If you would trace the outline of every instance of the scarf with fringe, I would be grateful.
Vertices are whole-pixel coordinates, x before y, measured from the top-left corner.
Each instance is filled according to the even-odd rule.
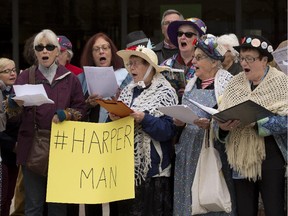
[[[133,82],[124,88],[119,96],[119,100],[122,100],[126,105],[131,106],[132,109],[138,111],[148,111],[151,116],[158,117],[164,115],[156,108],[164,106],[170,106],[178,104],[178,98],[174,89],[161,73],[156,73],[154,76],[150,86],[146,89],[135,99],[131,105],[132,100],[133,92],[135,85]],[[134,134],[134,154],[135,160],[135,181],[136,185],[140,185],[142,180],[145,180],[148,171],[151,166],[151,161],[150,152],[151,150],[150,145],[152,140],[150,136],[142,130],[141,123],[135,125]]]
[[[220,104],[219,110],[224,110],[228,108],[250,99],[274,113],[278,115],[284,116],[288,114],[287,92],[288,80],[286,75],[274,68],[270,67],[268,73],[259,85],[252,92],[249,80],[248,81],[244,72],[243,72],[235,76],[229,83],[229,84],[225,90],[222,101]],[[239,127],[231,131],[230,132],[226,142],[226,149],[230,166],[246,178],[255,181],[259,178],[261,179],[261,170],[262,162],[266,157],[265,152],[264,137],[259,137],[252,124],[244,127]]]

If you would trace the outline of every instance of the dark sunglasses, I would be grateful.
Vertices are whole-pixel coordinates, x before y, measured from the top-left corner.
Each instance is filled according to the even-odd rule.
[[[53,51],[56,47],[56,46],[51,44],[47,44],[46,46],[41,45],[37,45],[35,46],[35,50],[39,52],[44,50],[45,47],[47,51]]]
[[[192,32],[186,32],[178,31],[177,34],[178,37],[182,37],[183,33],[185,36],[185,37],[190,38],[194,37],[192,36],[196,36],[198,35]]]

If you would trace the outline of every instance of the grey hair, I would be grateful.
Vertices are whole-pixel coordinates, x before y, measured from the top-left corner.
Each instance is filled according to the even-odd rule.
[[[52,31],[48,29],[45,29],[43,30],[35,36],[35,38],[33,44],[34,48],[37,44],[38,46],[40,42],[43,38],[45,38],[52,44],[58,47],[59,52],[60,50],[60,45],[56,34]]]
[[[226,48],[231,51],[232,56],[236,59],[238,59],[239,53],[232,47],[237,46],[239,46],[239,41],[236,35],[232,33],[228,34],[226,34],[222,35],[217,38],[217,43],[222,45]]]
[[[164,19],[167,15],[174,14],[175,14],[179,15],[180,19],[180,20],[184,20],[184,18],[182,14],[178,11],[174,9],[169,9],[165,11],[164,12],[162,16],[161,25],[163,25]]]
[[[208,58],[212,63],[216,62],[217,64],[217,66],[215,66],[219,69],[222,69],[223,67],[221,60],[217,60],[212,58],[208,56]]]
[[[72,59],[74,54],[72,50],[68,49],[67,50],[67,51],[69,55],[69,59],[71,60]]]

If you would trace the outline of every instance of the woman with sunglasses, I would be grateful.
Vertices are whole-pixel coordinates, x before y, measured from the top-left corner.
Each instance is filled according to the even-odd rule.
[[[175,89],[177,93],[179,99],[179,103],[180,103],[186,83],[194,76],[195,69],[192,63],[192,60],[194,56],[194,49],[193,41],[199,37],[206,33],[207,28],[205,24],[201,19],[195,18],[190,18],[183,21],[175,21],[169,24],[167,32],[171,42],[177,47],[179,48],[179,52],[172,57],[164,61],[161,65],[169,66],[170,68],[183,70],[183,72],[170,72],[166,71],[162,73],[170,83]]]
[[[285,196],[285,173],[287,165],[287,123],[288,105],[287,100],[288,96],[287,92],[288,80],[287,75],[273,67],[269,66],[268,62],[273,61],[273,49],[271,43],[265,38],[260,36],[250,35],[243,38],[240,46],[233,47],[240,53],[239,60],[244,71],[233,77],[225,90],[219,110],[223,110],[248,100],[251,100],[271,111],[274,114],[245,127],[240,125],[239,120],[230,120],[224,123],[218,122],[219,128],[219,139],[225,143],[229,164],[233,169],[233,179],[236,192],[237,216],[252,216],[257,215],[258,209],[258,203],[259,191],[263,200],[265,216],[284,216]]]
[[[13,118],[7,119],[2,106],[2,100],[5,100],[12,90],[12,86],[15,82],[17,77],[17,72],[14,61],[10,59],[6,58],[0,58],[0,94],[1,99],[0,128],[0,158],[2,169],[0,173],[0,179],[2,180],[2,184],[0,180],[0,189],[1,187],[0,196],[1,204],[0,213],[1,216],[9,216],[11,202],[13,198],[18,172],[18,167],[16,164],[16,159],[15,148],[17,139],[17,135],[19,127],[19,121]]]
[[[86,115],[86,107],[80,83],[77,77],[63,66],[56,63],[56,59],[60,52],[60,47],[56,34],[50,30],[46,29],[36,35],[33,43],[38,65],[33,68],[24,70],[18,77],[15,84],[20,85],[31,83],[28,77],[33,76],[33,71],[35,78],[35,84],[43,84],[45,90],[49,99],[54,100],[54,104],[45,104],[38,106],[26,106],[18,109],[21,111],[21,123],[18,135],[18,142],[16,150],[17,154],[17,163],[22,165],[22,169],[24,181],[25,195],[25,216],[43,215],[45,201],[46,197],[47,177],[35,173],[27,168],[26,164],[32,144],[34,136],[35,126],[40,129],[51,130],[51,121],[57,123],[66,120],[80,120],[82,116]],[[47,203],[47,215],[67,216],[66,204],[52,203]],[[8,112],[13,110],[13,100],[9,100],[9,105]]]
[[[210,131],[212,126],[211,121],[211,116],[193,104],[191,100],[195,101],[203,105],[214,108],[218,107],[221,96],[224,90],[232,76],[229,72],[223,69],[221,64],[224,59],[224,55],[223,48],[217,44],[215,35],[208,34],[203,36],[195,41],[195,50],[192,62],[195,68],[195,76],[187,83],[181,103],[187,106],[200,118],[194,121],[194,124],[185,124],[179,120],[174,119],[174,123],[178,126],[185,126],[179,139],[179,143],[175,144],[175,151],[176,155],[175,164],[174,187],[174,215],[191,215],[191,206],[193,202],[191,189],[194,179],[200,153],[206,137],[207,139],[212,138]],[[232,193],[232,183],[231,174],[225,155],[224,147],[222,144],[214,142],[214,146],[219,152],[222,162],[222,170],[231,195]],[[222,216],[235,215],[235,206],[233,206],[230,213],[223,212],[210,212],[206,215],[217,215]]]

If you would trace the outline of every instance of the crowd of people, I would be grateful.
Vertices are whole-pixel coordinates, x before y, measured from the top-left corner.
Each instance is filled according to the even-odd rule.
[[[87,66],[104,67],[112,67],[119,87],[116,94],[110,98],[122,101],[134,111],[130,115],[134,120],[135,199],[117,201],[109,203],[110,215],[129,216],[168,215],[183,216],[192,215],[192,186],[201,150],[207,139],[213,143],[221,158],[222,170],[231,200],[231,211],[219,210],[211,210],[200,215],[231,216],[257,216],[259,201],[263,202],[265,216],[284,216],[287,211],[287,183],[285,175],[287,164],[287,147],[288,81],[286,73],[273,66],[273,46],[266,37],[254,35],[247,35],[241,39],[232,33],[216,36],[209,33],[209,29],[203,20],[195,17],[185,19],[181,13],[171,8],[163,13],[160,26],[165,40],[154,46],[143,31],[135,31],[128,34],[125,49],[119,51],[110,36],[102,32],[97,33],[90,37],[83,48],[79,67],[71,63],[74,54],[71,41],[65,35],[58,35],[47,28],[25,41],[24,58],[32,66],[18,73],[13,60],[6,58],[0,58],[0,103],[0,156],[0,216],[9,216],[12,199],[15,198],[15,211],[10,215],[41,216],[75,216],[79,215],[79,204],[46,203],[47,177],[35,173],[27,167],[27,160],[37,128],[51,130],[52,122],[57,123],[65,121],[82,121],[98,123],[116,121],[122,117],[109,112],[99,105],[95,99],[103,99],[100,94],[89,95],[83,67]],[[241,124],[241,112],[238,119],[223,121],[215,120],[212,115],[197,106],[195,102],[220,111],[228,109],[250,99],[273,113],[248,125]],[[37,106],[23,106],[23,101],[13,100],[14,95],[13,86],[25,84],[43,84],[48,97],[55,103]],[[157,108],[184,105],[192,110],[199,117],[191,124],[164,114]],[[103,215],[102,204],[85,204],[85,216]]]

